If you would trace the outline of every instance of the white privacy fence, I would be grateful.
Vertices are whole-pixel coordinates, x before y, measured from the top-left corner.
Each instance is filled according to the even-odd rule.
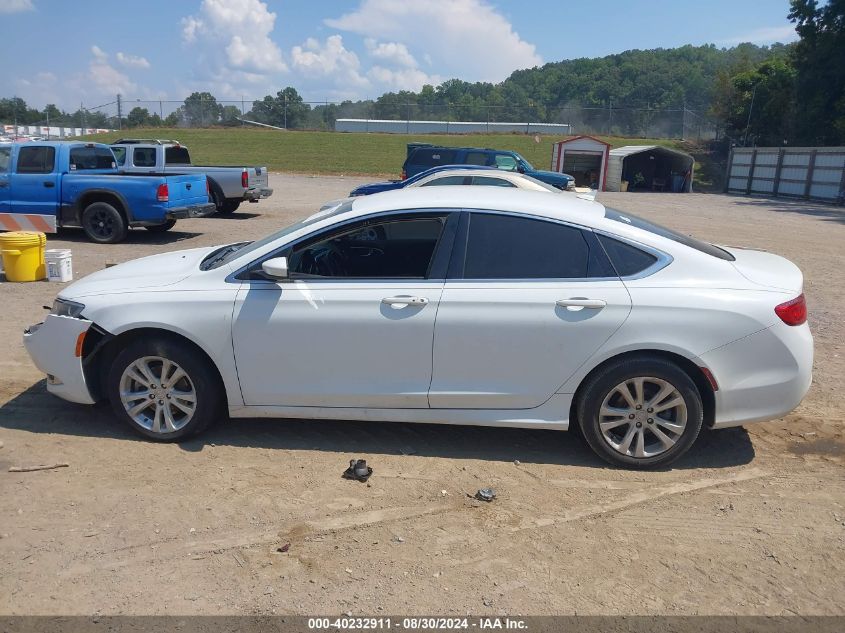
[[[845,200],[845,147],[791,148],[734,148],[729,158],[726,181],[726,190],[730,193],[757,194],[822,200],[842,204]]]

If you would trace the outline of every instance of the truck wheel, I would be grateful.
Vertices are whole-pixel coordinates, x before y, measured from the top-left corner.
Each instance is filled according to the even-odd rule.
[[[241,200],[233,199],[225,199],[222,206],[219,210],[224,213],[232,213],[236,211],[240,205]]]
[[[104,202],[97,202],[90,204],[82,213],[82,227],[90,240],[97,243],[116,243],[125,239],[128,233],[128,226],[122,214],[111,204]]]
[[[149,231],[155,233],[162,233],[170,230],[176,223],[176,219],[169,219],[165,223],[157,225],[148,226],[144,227]]]

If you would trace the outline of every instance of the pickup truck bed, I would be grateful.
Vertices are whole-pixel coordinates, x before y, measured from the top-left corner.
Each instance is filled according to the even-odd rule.
[[[209,193],[219,212],[230,213],[236,211],[242,201],[255,203],[272,195],[273,191],[268,184],[267,167],[229,166],[218,165],[210,166],[192,165],[188,148],[175,141],[152,139],[122,139],[111,145],[123,173],[147,173],[153,170],[159,173],[201,173],[207,176],[209,183]]]

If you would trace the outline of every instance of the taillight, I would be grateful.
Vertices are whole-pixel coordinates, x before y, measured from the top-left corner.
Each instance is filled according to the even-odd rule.
[[[784,323],[791,326],[797,326],[806,322],[807,318],[807,308],[804,293],[789,301],[782,303],[775,307],[775,312]]]
[[[405,180],[407,179],[407,175],[405,170],[403,169],[401,172],[401,180]]]
[[[157,200],[160,202],[169,202],[169,190],[168,185],[165,183],[159,185],[157,191]]]
[[[242,187],[247,188],[249,184],[249,178],[248,173],[245,169],[242,173],[241,178]]]

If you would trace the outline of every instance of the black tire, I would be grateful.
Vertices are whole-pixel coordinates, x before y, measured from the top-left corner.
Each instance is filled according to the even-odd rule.
[[[82,227],[90,240],[97,243],[116,243],[124,240],[128,233],[128,225],[123,215],[111,204],[104,202],[94,202],[84,209],[82,216]]]
[[[176,223],[176,219],[170,219],[162,224],[144,227],[149,231],[155,233],[162,233],[168,231],[174,227]]]
[[[119,352],[107,370],[106,391],[115,414],[125,422],[136,432],[152,440],[164,442],[175,442],[195,435],[203,431],[217,419],[225,418],[227,414],[224,388],[219,377],[210,362],[188,343],[167,336],[135,339]],[[153,383],[145,389],[142,384],[123,374],[136,362],[149,357],[168,360],[184,372],[186,378],[180,378],[170,385],[163,381],[159,384]],[[127,407],[138,407],[147,402],[147,398],[139,396],[125,406],[120,393],[124,390],[151,395],[147,409],[136,410],[138,419],[129,414]],[[153,378],[161,379],[163,364],[155,360],[148,360],[146,365]],[[194,406],[187,400],[179,398],[178,393],[194,395]],[[187,415],[179,408],[180,404],[193,409],[191,415]],[[168,427],[166,410],[170,411],[171,431]],[[171,377],[175,376],[174,370],[168,372]]]
[[[223,213],[233,213],[239,208],[241,201],[236,199],[225,199],[220,210]]]
[[[703,409],[701,396],[693,380],[677,365],[664,358],[644,358],[622,359],[603,368],[588,379],[580,393],[577,404],[578,423],[585,440],[598,456],[614,465],[643,469],[664,466],[679,458],[692,446],[699,434],[703,423]],[[680,432],[669,431],[667,424],[681,426],[683,406],[673,407],[660,417],[648,407],[649,401],[659,393],[660,383],[655,381],[664,381],[674,388],[685,406],[685,424]],[[644,405],[631,407],[616,390],[617,386],[642,377],[647,378],[642,389]],[[608,423],[617,425],[607,430],[608,440],[600,427],[600,410],[607,397],[609,406],[625,410],[629,413],[608,418]],[[638,436],[642,436],[643,457],[634,456]],[[667,449],[654,429],[675,442]],[[676,399],[673,392],[660,400],[665,404]],[[636,403],[636,388],[631,381],[629,391]],[[628,448],[625,454],[620,452],[629,436]],[[618,449],[612,446],[611,441],[618,438]],[[656,447],[649,452],[649,445]]]

